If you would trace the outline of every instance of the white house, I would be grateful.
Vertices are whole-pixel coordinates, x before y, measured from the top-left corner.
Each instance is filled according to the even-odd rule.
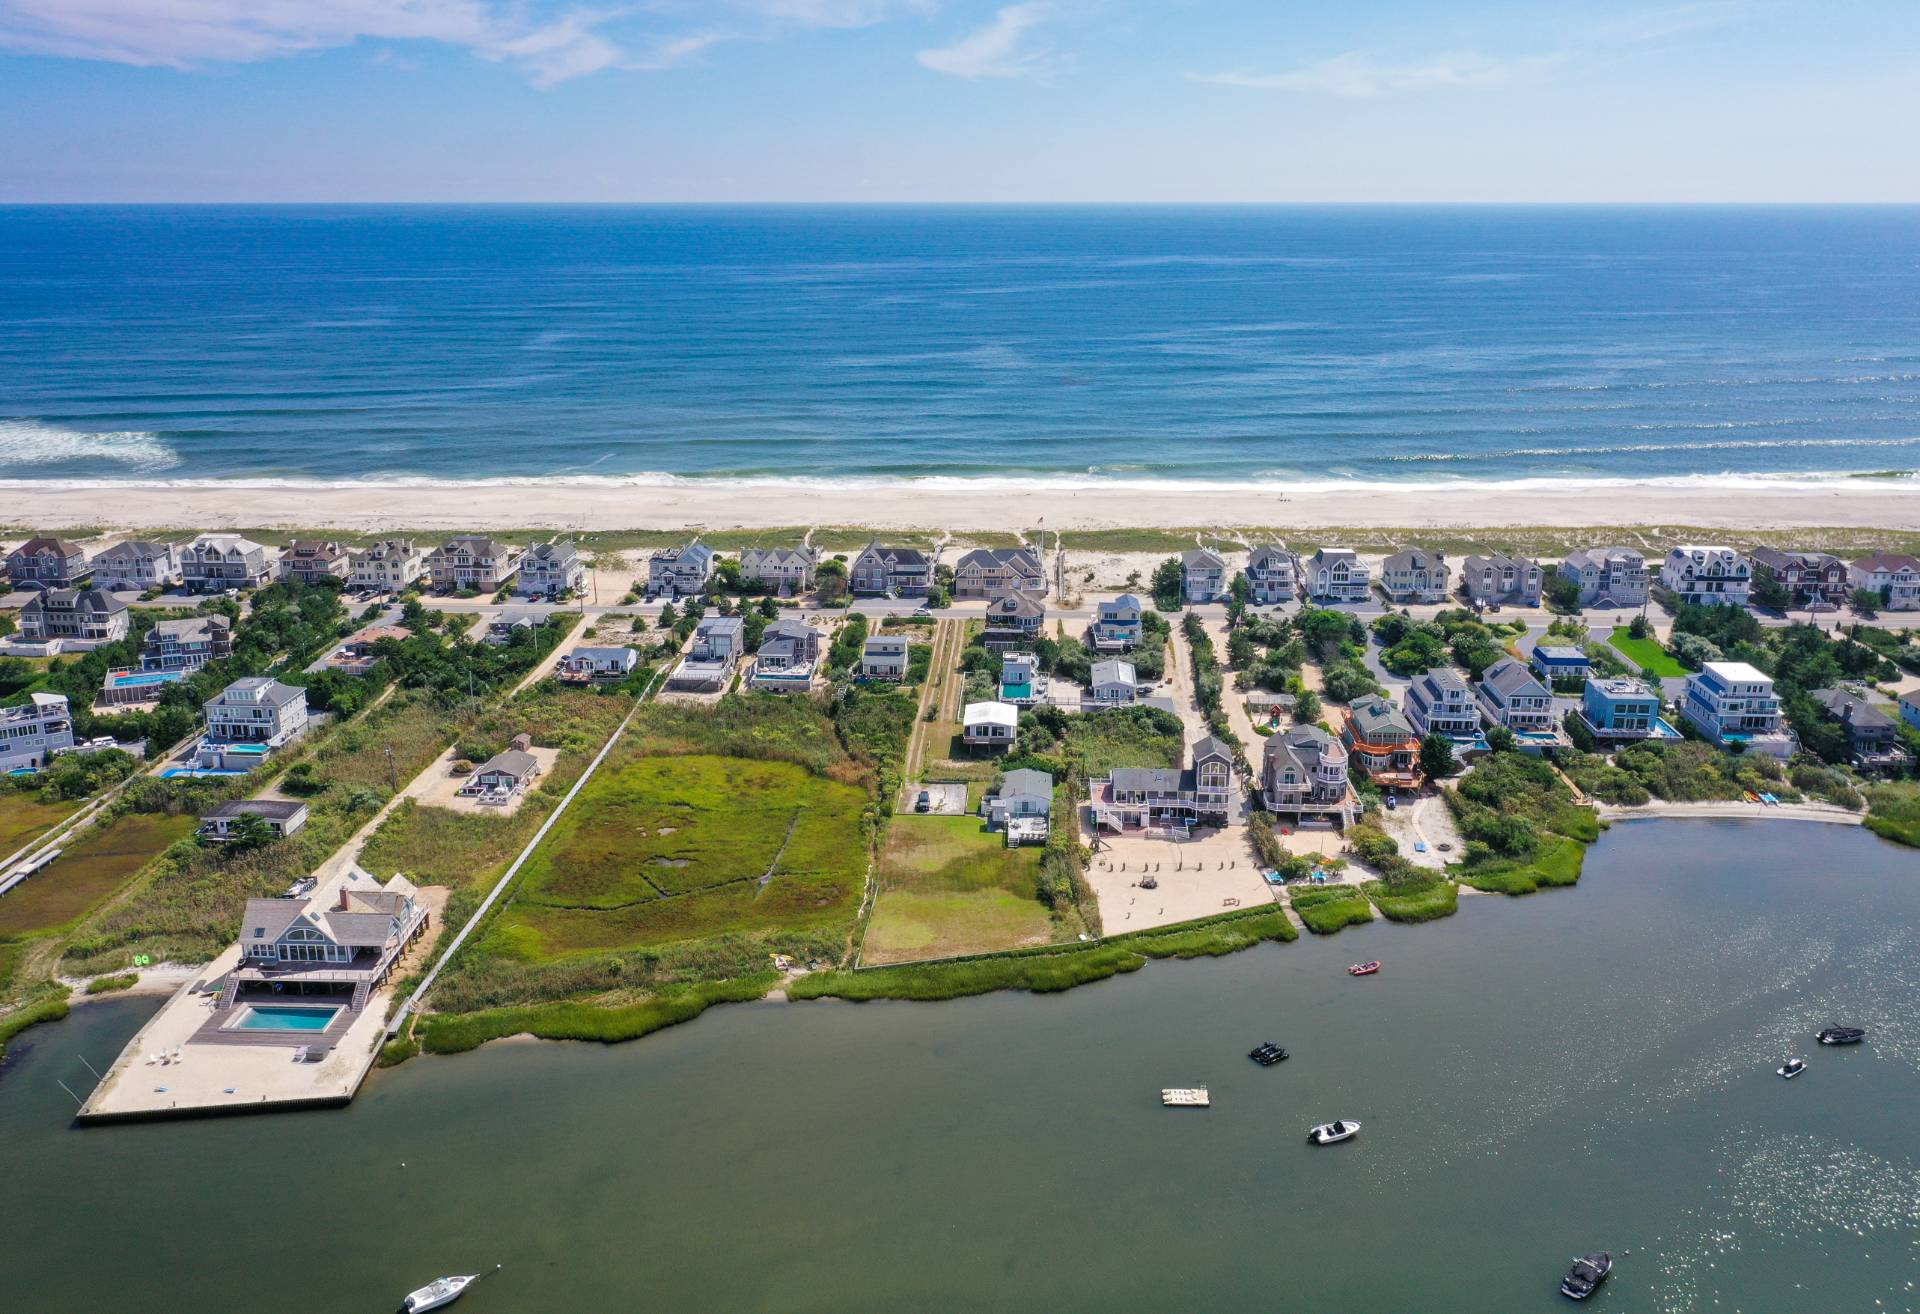
[[[575,648],[562,659],[557,668],[556,677],[563,684],[613,683],[623,679],[637,669],[638,655],[633,648],[624,646],[581,646]]]
[[[997,791],[984,800],[983,807],[989,826],[1006,831],[1009,843],[1045,843],[1053,800],[1054,783],[1050,773],[1032,769],[1018,769],[1004,773]]]
[[[721,687],[732,674],[744,651],[744,620],[738,616],[710,616],[698,622],[688,654],[668,679],[669,687],[684,689],[715,689]]]
[[[715,555],[712,549],[696,538],[686,544],[670,547],[654,553],[649,557],[647,597],[668,597],[697,596],[706,592],[715,568]]]
[[[262,675],[236,680],[203,705],[208,728],[198,750],[201,767],[224,770],[244,770],[259,766],[270,754],[302,735],[310,721],[305,690]]]
[[[1143,629],[1141,600],[1129,593],[1098,604],[1095,621],[1091,630],[1091,646],[1097,651],[1129,651],[1140,643]]]
[[[211,842],[223,843],[231,838],[233,828],[245,814],[259,817],[277,839],[283,839],[301,829],[308,820],[309,810],[306,804],[292,800],[256,799],[241,799],[222,803],[209,813],[202,815],[198,835]]]
[[[1423,738],[1432,733],[1438,733],[1456,742],[1475,741],[1480,738],[1481,720],[1479,706],[1471,688],[1460,673],[1449,665],[1430,670],[1412,680],[1404,696],[1405,717],[1417,737]]]
[[[379,541],[364,549],[350,553],[348,583],[355,589],[379,592],[400,592],[421,579],[426,573],[426,554],[412,539],[392,538]]]
[[[908,665],[909,642],[904,636],[890,635],[872,635],[865,640],[862,651],[859,674],[860,678],[867,680],[900,681],[905,678]]]
[[[219,592],[224,590],[257,588],[267,583],[274,570],[275,556],[269,549],[237,534],[212,533],[199,536],[180,553],[180,568],[185,588],[195,592]]]
[[[1478,694],[1479,707],[1490,723],[1503,726],[1517,734],[1552,734],[1556,732],[1552,693],[1532,672],[1526,664],[1510,657],[1504,657],[1487,669],[1481,679]]]
[[[1371,588],[1370,571],[1353,550],[1340,547],[1320,547],[1306,564],[1304,570],[1306,587],[1310,598],[1319,603],[1363,603],[1369,600]]]
[[[961,557],[954,567],[954,597],[970,599],[989,598],[1006,591],[1016,590],[1044,597],[1048,589],[1046,575],[1039,553],[1030,547],[973,549]]]
[[[1138,693],[1136,671],[1133,663],[1116,659],[1093,663],[1088,693],[1090,699],[1097,704],[1108,706],[1132,705],[1136,700]]]
[[[48,588],[34,594],[18,613],[19,630],[25,639],[37,641],[56,639],[82,641],[95,644],[116,642],[126,638],[129,632],[129,609],[126,603],[103,589]]]
[[[135,540],[114,545],[97,555],[92,561],[93,585],[101,589],[142,591],[173,587],[181,581],[179,555],[174,545],[162,542]]]
[[[1882,553],[1858,559],[1849,564],[1849,580],[1854,589],[1864,589],[1881,594],[1881,610],[1900,611],[1920,609],[1920,561],[1910,555],[1898,553]]]
[[[76,746],[67,696],[35,691],[25,705],[0,708],[0,772],[42,768],[57,754]]]
[[[1181,559],[1183,596],[1188,604],[1197,604],[1217,601],[1225,595],[1228,577],[1226,563],[1219,553],[1204,547],[1197,547],[1183,552]]]
[[[564,593],[579,594],[585,590],[587,579],[587,566],[570,540],[537,544],[529,548],[522,560],[516,587],[520,593],[530,596],[555,597]]]
[[[1767,754],[1785,760],[1797,750],[1797,740],[1786,727],[1784,714],[1771,678],[1746,662],[1707,662],[1701,671],[1687,677],[1680,712],[1702,735],[1717,746]]]
[[[1752,568],[1750,560],[1729,546],[1688,544],[1672,547],[1661,569],[1661,582],[1678,603],[1746,606],[1750,592]]]
[[[996,701],[967,703],[963,712],[963,741],[971,749],[983,749],[992,753],[1009,749],[1017,736],[1018,720],[1018,709],[1011,704]]]
[[[806,544],[792,547],[755,547],[744,550],[740,557],[741,576],[744,581],[770,590],[781,596],[790,596],[802,593],[813,586],[819,557],[818,549]]]
[[[784,616],[769,623],[763,630],[749,683],[755,688],[779,691],[804,690],[810,687],[817,668],[821,644],[821,633],[803,620]]]
[[[524,555],[519,548],[484,535],[461,535],[449,540],[428,554],[426,564],[433,588],[444,591],[470,590],[488,593],[496,592],[507,584],[520,569]]]
[[[1292,601],[1298,594],[1301,578],[1301,569],[1298,555],[1278,545],[1263,545],[1252,549],[1245,572],[1250,589],[1251,601],[1258,605],[1271,605]]]
[[[1412,546],[1388,556],[1383,562],[1380,582],[1389,599],[1397,605],[1416,603],[1433,603],[1445,601],[1450,587],[1451,570],[1443,553]]]
[[[1648,600],[1650,577],[1644,555],[1637,550],[1621,546],[1597,546],[1567,553],[1559,568],[1556,577],[1574,580],[1579,590],[1577,602],[1580,607],[1639,608]]]

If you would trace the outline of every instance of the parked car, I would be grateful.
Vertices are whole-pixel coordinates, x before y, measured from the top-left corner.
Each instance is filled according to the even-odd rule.
[[[918,795],[915,805],[915,811],[922,814],[930,813],[932,805],[930,791],[922,790]]]

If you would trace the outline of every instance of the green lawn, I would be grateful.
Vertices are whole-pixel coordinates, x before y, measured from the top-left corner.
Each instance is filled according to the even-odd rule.
[[[1041,849],[1007,849],[1000,834],[984,831],[978,818],[898,816],[890,827],[877,872],[881,888],[865,937],[863,959],[872,965],[981,953],[1049,943],[1052,938],[1052,920],[1037,896]]]
[[[1646,675],[1652,677],[1682,677],[1690,673],[1653,638],[1632,638],[1628,627],[1617,627],[1611,632],[1610,644],[1637,666]]]
[[[523,960],[547,960],[578,952],[639,947],[711,935],[848,924],[859,899],[865,867],[859,817],[869,798],[863,789],[813,774],[795,763],[697,755],[630,760],[602,770],[531,857],[511,905],[488,935],[489,948]]]
[[[30,791],[0,786],[0,858],[4,858],[47,831],[74,812],[78,806],[77,802],[43,803]]]

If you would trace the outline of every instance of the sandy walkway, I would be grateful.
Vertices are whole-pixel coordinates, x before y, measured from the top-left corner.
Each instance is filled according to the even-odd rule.
[[[1818,802],[1786,803],[1770,807],[1744,802],[1711,802],[1655,802],[1635,807],[1599,804],[1597,810],[1602,819],[1608,821],[1625,821],[1643,818],[1690,819],[1729,819],[1744,820],[1763,819],[1814,821],[1858,826],[1864,822],[1864,813],[1857,813],[1832,805]]]
[[[1798,481],[1756,479],[1739,483],[1670,481],[1621,484],[1529,481],[1436,488],[1387,485],[1303,487],[1102,485],[1097,496],[1067,488],[983,482],[966,487],[838,482],[769,484],[676,482],[382,483],[295,486],[213,481],[189,485],[62,485],[54,481],[5,481],[0,488],[31,492],[35,525],[43,531],[73,527],[210,529],[275,526],[348,529],[495,530],[557,525],[580,530],[766,527],[806,522],[908,529],[934,526],[1009,533],[1046,519],[1048,529],[1223,527],[1570,527],[1653,524],[1728,529],[1848,526],[1920,530],[1920,490],[1864,480]]]

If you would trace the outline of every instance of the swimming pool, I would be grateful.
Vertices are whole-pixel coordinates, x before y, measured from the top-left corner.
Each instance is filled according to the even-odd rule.
[[[247,1006],[240,1016],[228,1024],[225,1029],[240,1030],[278,1030],[319,1032],[326,1029],[341,1010],[339,1006],[305,1006],[260,1004]]]

